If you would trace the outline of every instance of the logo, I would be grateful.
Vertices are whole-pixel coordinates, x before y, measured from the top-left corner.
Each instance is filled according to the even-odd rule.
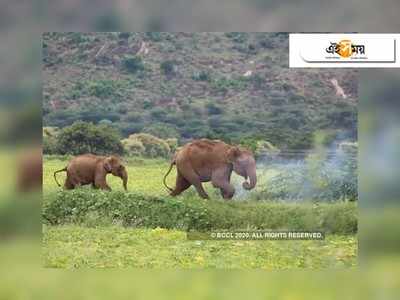
[[[289,68],[362,68],[395,67],[400,68],[400,51],[397,50],[397,44],[400,39],[400,34],[373,34],[339,33],[319,33],[315,34],[307,33],[291,33],[289,36]]]
[[[366,58],[359,55],[365,55],[365,45],[359,45],[353,44],[351,40],[342,40],[337,43],[335,42],[330,42],[330,46],[324,50],[328,53],[335,56],[326,57],[329,58],[350,58],[357,59]]]

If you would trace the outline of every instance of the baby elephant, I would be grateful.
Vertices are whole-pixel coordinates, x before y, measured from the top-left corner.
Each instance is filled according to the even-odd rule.
[[[67,171],[67,177],[64,186],[64,188],[68,190],[73,189],[82,185],[92,184],[93,188],[98,188],[107,190],[111,190],[106,181],[106,176],[110,173],[121,178],[123,181],[123,186],[126,191],[127,189],[127,183],[128,177],[127,172],[120,159],[115,156],[99,156],[91,154],[86,154],[75,157],[71,160],[65,168],[54,172],[54,177],[57,184],[61,186],[57,180],[56,175],[59,172]]]

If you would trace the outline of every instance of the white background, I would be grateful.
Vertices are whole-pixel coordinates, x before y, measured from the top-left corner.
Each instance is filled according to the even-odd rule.
[[[397,48],[399,47],[400,39],[400,34],[329,34],[289,34],[289,64],[290,68],[400,68],[400,60],[399,51],[395,47],[395,42]],[[324,50],[329,47],[331,42],[338,42],[345,39],[349,39],[354,44],[361,45],[365,45],[365,56],[368,59],[358,60],[352,60],[348,58],[334,59],[327,59],[327,57],[333,56]]]

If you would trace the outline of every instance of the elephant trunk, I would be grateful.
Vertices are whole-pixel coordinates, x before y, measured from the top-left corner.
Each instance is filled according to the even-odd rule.
[[[128,176],[127,172],[125,168],[123,168],[120,174],[120,177],[123,181],[123,186],[125,190],[126,192],[127,190],[127,186]]]
[[[252,167],[247,170],[247,174],[249,178],[250,182],[249,184],[246,180],[242,185],[244,189],[249,190],[253,189],[256,185],[257,181],[256,170],[256,166]]]

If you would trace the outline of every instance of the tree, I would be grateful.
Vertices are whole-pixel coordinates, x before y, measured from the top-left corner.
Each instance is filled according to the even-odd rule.
[[[90,123],[79,121],[70,126],[63,128],[57,137],[57,148],[60,154],[68,154],[77,155],[86,153],[90,153],[103,155],[114,154],[123,154],[123,147],[120,141],[120,134],[115,128],[107,124],[97,125]]]
[[[133,134],[121,141],[124,146],[125,150],[128,154],[133,156],[137,155],[152,158],[158,157],[162,157],[166,158],[170,155],[171,149],[168,143],[164,140],[154,136],[150,134],[142,133],[137,134]]]
[[[175,126],[169,125],[171,124],[161,123],[152,123],[144,128],[143,133],[147,133],[162,139],[173,138],[179,137],[179,133]]]

